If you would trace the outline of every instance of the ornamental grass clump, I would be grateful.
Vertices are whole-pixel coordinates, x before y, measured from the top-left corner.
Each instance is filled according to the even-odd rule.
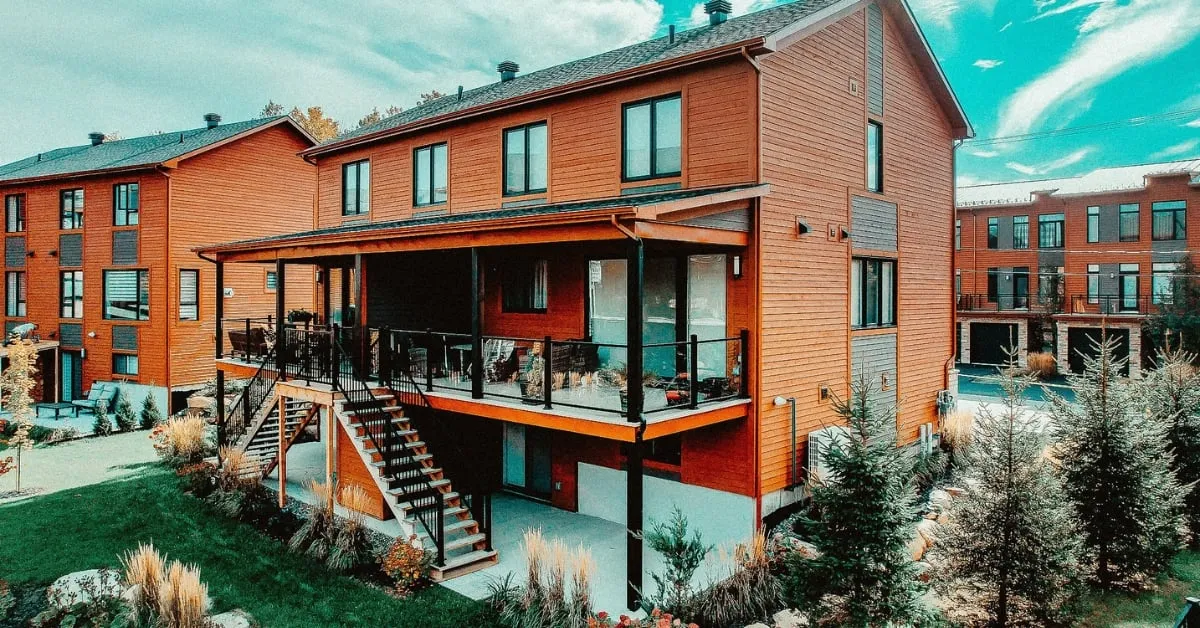
[[[124,577],[127,584],[137,587],[136,601],[146,601],[148,606],[156,609],[159,596],[159,588],[164,578],[165,570],[164,559],[151,544],[141,543],[136,549],[129,552],[122,558],[121,562],[124,569]]]
[[[574,550],[568,549],[561,540],[546,541],[540,530],[533,529],[525,532],[523,544],[526,552],[528,568],[524,584],[517,583],[511,574],[489,585],[491,603],[500,625],[509,628],[565,628],[586,625],[592,616],[591,574],[595,564],[589,552],[581,546]]]
[[[721,563],[729,566],[729,575],[697,593],[693,599],[691,615],[675,615],[703,626],[742,626],[766,620],[785,606],[782,583],[771,571],[772,566],[764,533],[761,529],[746,543],[739,543],[731,553],[720,551]]]
[[[311,479],[305,482],[305,487],[315,497],[311,513],[289,541],[289,546],[293,551],[302,552],[316,559],[323,561],[328,559],[335,540],[334,515],[332,501],[332,488],[330,484]]]
[[[210,604],[207,587],[202,581],[198,567],[174,561],[168,562],[152,545],[142,544],[122,558],[125,583],[133,587],[135,592],[130,601],[132,608],[126,625],[168,628],[201,628],[209,624],[208,613]]]
[[[371,505],[371,500],[367,492],[358,485],[347,485],[340,492],[340,502],[348,510],[346,518],[333,518],[334,535],[327,560],[328,567],[338,571],[358,571],[376,562],[371,540],[365,524],[364,513]]]
[[[1026,371],[1031,375],[1039,379],[1044,380],[1054,377],[1057,373],[1057,364],[1054,355],[1044,352],[1037,352],[1033,353],[1029,353],[1026,359]]]
[[[184,464],[200,462],[210,451],[206,437],[207,424],[201,417],[175,417],[154,429],[151,435],[156,450],[161,460],[170,466],[177,467]]]

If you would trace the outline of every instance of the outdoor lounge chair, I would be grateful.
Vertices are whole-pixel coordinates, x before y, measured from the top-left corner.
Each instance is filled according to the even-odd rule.
[[[92,414],[96,414],[100,411],[107,412],[111,407],[117,393],[117,387],[109,384],[101,384],[97,383],[92,386],[88,394],[86,399],[72,401],[71,403],[78,408],[80,412],[87,412]]]
[[[228,333],[233,354],[248,357],[265,355],[268,350],[264,329],[260,327],[250,328],[249,336],[245,330],[231,329]]]

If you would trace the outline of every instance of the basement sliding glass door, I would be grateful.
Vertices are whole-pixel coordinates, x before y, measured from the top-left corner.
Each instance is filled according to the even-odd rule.
[[[82,399],[82,362],[79,351],[62,351],[61,356],[60,382],[62,401],[67,402]]]

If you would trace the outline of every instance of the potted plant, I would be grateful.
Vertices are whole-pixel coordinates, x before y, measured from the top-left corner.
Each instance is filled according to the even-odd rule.
[[[314,320],[315,314],[302,309],[288,311],[287,318],[287,322],[295,324],[307,324]]]
[[[534,354],[530,359],[529,364],[523,379],[520,383],[522,400],[525,404],[538,404],[542,402],[544,397],[544,376],[545,362],[540,354]]]

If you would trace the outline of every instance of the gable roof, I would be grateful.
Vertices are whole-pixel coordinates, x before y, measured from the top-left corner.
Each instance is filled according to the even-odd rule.
[[[500,81],[440,98],[347,133],[308,150],[303,154],[321,154],[394,135],[431,124],[446,122],[475,113],[516,105],[572,88],[584,88],[597,81],[622,79],[720,53],[734,54],[747,47],[752,54],[767,54],[868,4],[869,0],[795,0],[778,6],[730,19],[718,25],[707,25],[676,33],[674,44],[665,36],[518,76],[508,81]],[[907,5],[905,0],[879,0],[899,15],[905,37],[938,95],[939,102],[947,108],[960,134],[965,137],[973,134],[969,123]]]
[[[311,136],[287,116],[272,117],[218,125],[214,128],[200,128],[104,142],[98,145],[85,145],[56,149],[0,166],[0,184],[102,172],[132,170],[154,167],[174,160],[183,159],[213,148],[244,134],[255,132],[280,124],[289,124],[296,129],[312,144],[317,143]]]
[[[1200,185],[1200,158],[1188,160],[1103,168],[1075,177],[1039,180],[1032,180],[959,187],[957,193],[957,206],[961,209],[1007,205],[1026,205],[1033,202],[1035,193],[1043,193],[1055,197],[1070,196],[1144,190],[1147,185],[1147,179],[1157,177],[1191,175],[1190,184]]]

